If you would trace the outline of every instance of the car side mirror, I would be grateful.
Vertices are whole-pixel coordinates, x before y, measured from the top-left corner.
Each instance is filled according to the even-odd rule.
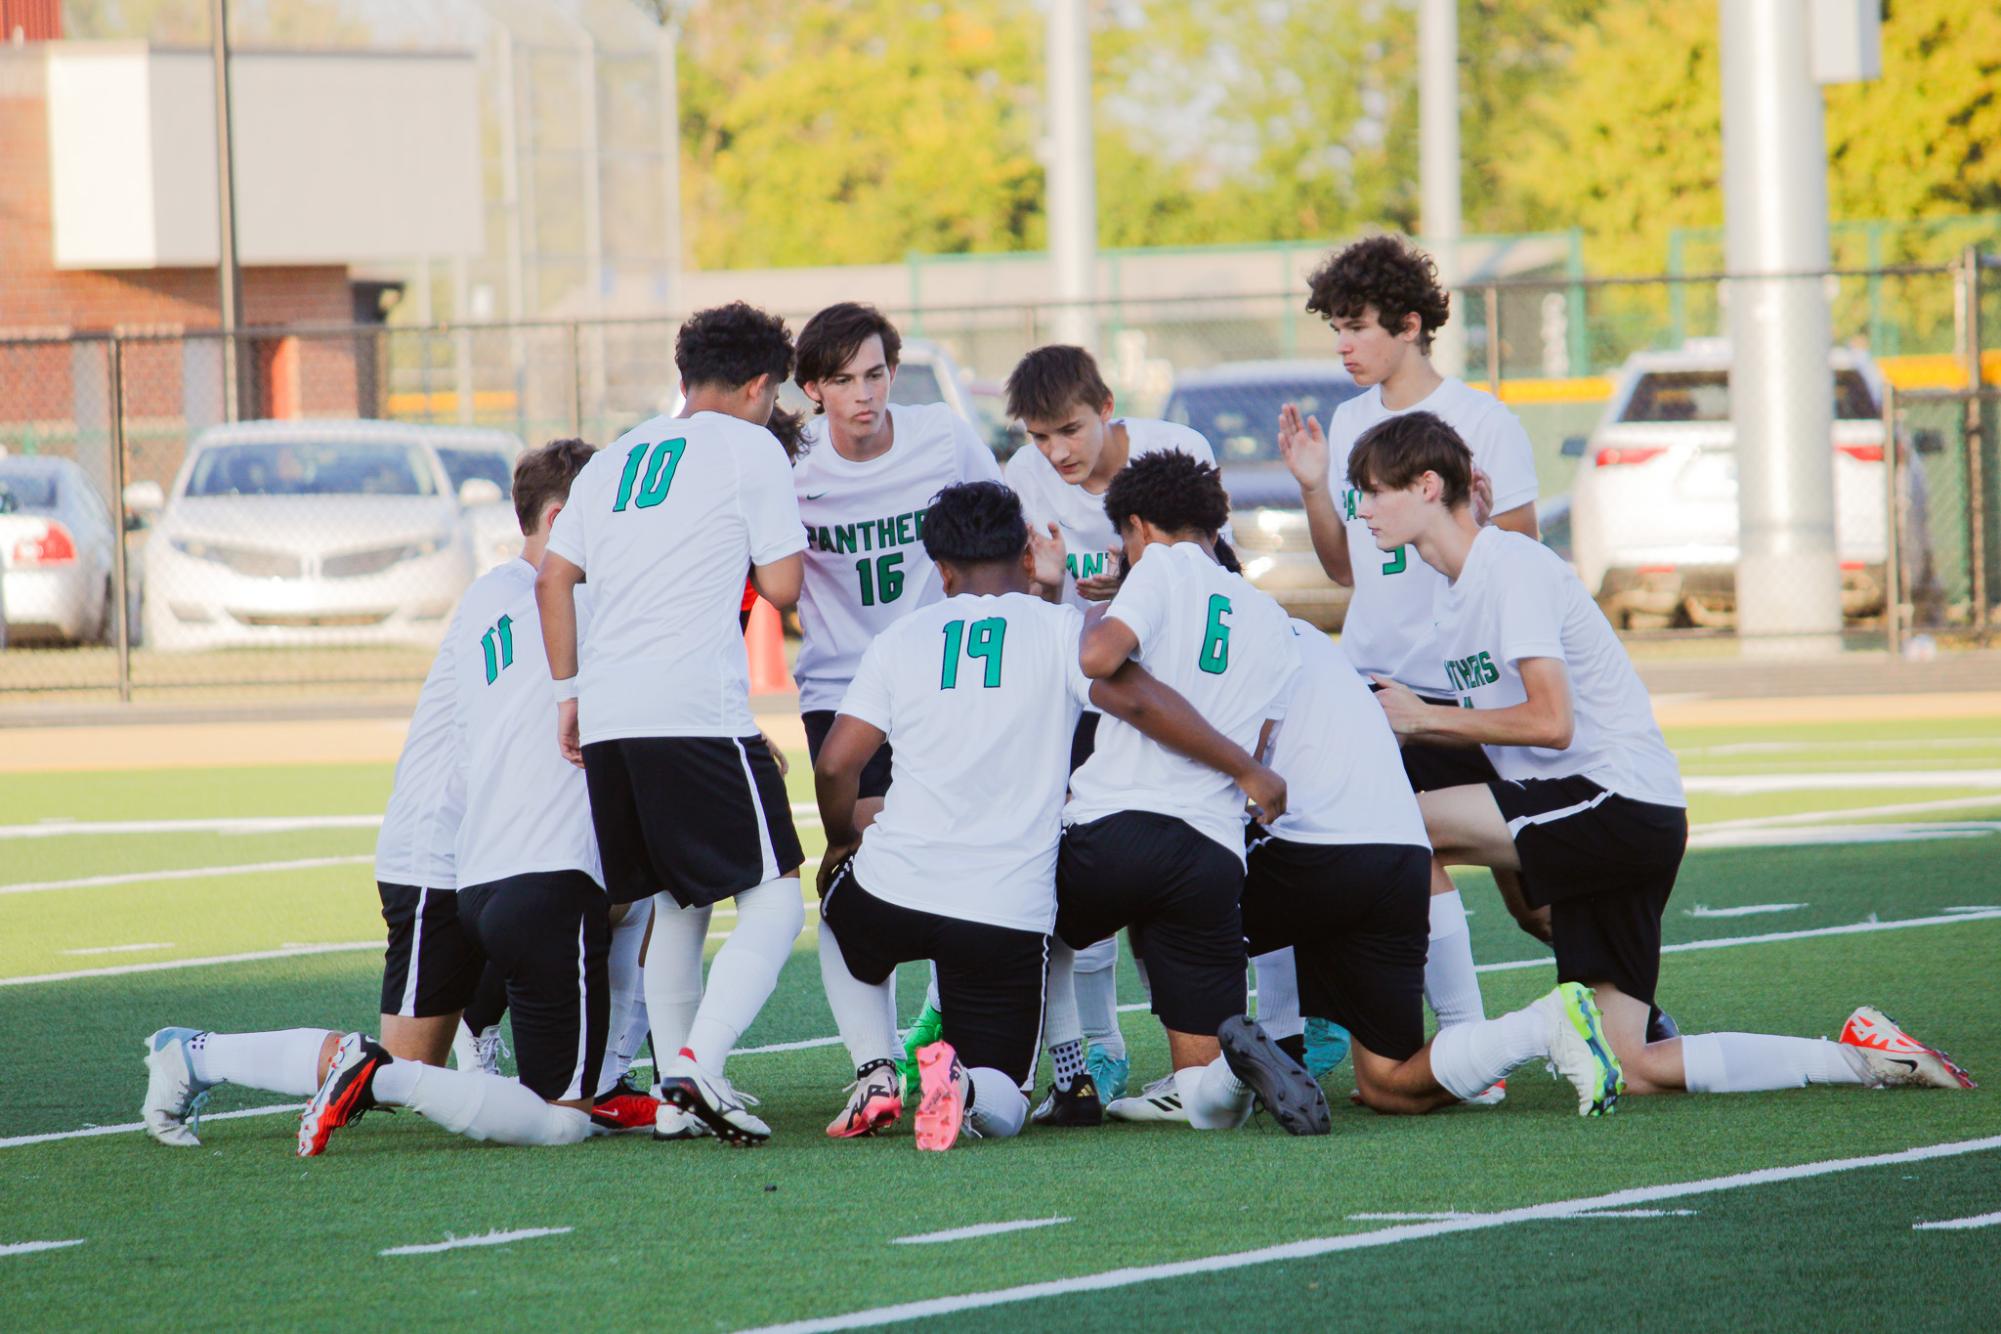
[[[123,489],[122,497],[126,532],[145,527],[154,519],[165,504],[164,490],[157,481],[143,480],[130,483]]]
[[[458,490],[458,503],[465,508],[500,503],[504,498],[500,487],[490,479],[475,477],[464,480]]]
[[[1571,458],[1582,458],[1586,451],[1587,437],[1579,435],[1574,435],[1563,438],[1561,447],[1561,456]]]
[[[1922,455],[1941,454],[1944,450],[1944,440],[1943,433],[1936,429],[1927,428],[1914,431],[1911,437],[1912,446],[1916,453]]]

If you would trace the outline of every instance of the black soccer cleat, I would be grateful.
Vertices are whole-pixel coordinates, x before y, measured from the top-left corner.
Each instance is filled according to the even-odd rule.
[[[1217,1035],[1226,1062],[1236,1077],[1252,1088],[1272,1116],[1291,1135],[1323,1135],[1331,1132],[1331,1113],[1320,1086],[1302,1065],[1288,1057],[1260,1027],[1245,1016],[1232,1016],[1219,1027]]]
[[[1068,1091],[1052,1087],[1045,1101],[1035,1109],[1031,1118],[1034,1124],[1055,1127],[1097,1127],[1104,1123],[1104,1108],[1094,1081],[1088,1074],[1078,1074]]]

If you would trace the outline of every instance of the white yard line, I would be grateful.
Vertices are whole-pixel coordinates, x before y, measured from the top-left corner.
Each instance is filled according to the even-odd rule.
[[[1916,750],[2001,747],[2001,736],[1965,737],[1920,739],[1876,739],[1849,741],[1831,740],[1814,740],[1728,743],[1676,748],[1678,756],[1774,754],[1802,751],[1840,751],[1901,749]]]
[[[108,954],[142,952],[174,948],[173,942],[159,942],[157,943],[141,943],[68,949],[60,951],[63,955],[78,956],[90,956]]]
[[[2001,821],[1932,822],[1862,823],[1843,826],[1814,825],[1810,826],[1718,829],[1698,827],[1689,838],[1690,849],[1758,848],[1845,845],[1983,838],[2001,833]],[[1995,804],[1995,798],[1982,798],[1978,805]]]
[[[19,1255],[66,1248],[83,1244],[88,1239],[68,1239],[64,1240],[50,1240],[0,1244],[0,1256]]]
[[[270,817],[240,817],[117,821],[54,820],[22,825],[0,826],[0,840],[132,834],[185,833],[257,834],[319,829],[372,829],[381,826],[382,814],[363,815]]]
[[[2001,918],[2001,910],[1967,911],[1953,910],[1948,913],[1920,918],[1879,921],[1874,920],[1835,926],[1768,933],[1758,935],[1683,942],[1661,946],[1662,954],[1718,949],[1822,937],[1848,935]],[[1554,965],[1554,956],[1475,965],[1477,973],[1508,971]]]
[[[464,1248],[498,1246],[532,1238],[569,1234],[574,1230],[570,1227],[552,1228],[532,1228],[501,1232],[497,1231],[477,1236],[463,1237],[449,1237],[443,1242],[387,1248],[378,1252],[379,1257],[430,1254]]]
[[[26,882],[0,885],[0,895],[92,888],[159,881],[176,881],[250,874],[264,874],[368,863],[373,861],[372,853],[291,860],[112,874],[65,880]]]
[[[1348,1221],[1437,1221],[1486,1217],[1479,1213],[1454,1211],[1439,1212],[1364,1212],[1347,1215]],[[1555,1216],[1570,1219],[1619,1219],[1697,1216],[1698,1211],[1687,1209],[1662,1210],[1658,1209],[1584,1210]]]
[[[0,1138],[0,1149],[23,1147],[37,1144],[144,1131],[143,1123],[134,1123],[89,1126],[75,1130],[34,1134]],[[305,1104],[291,1103],[280,1105],[270,1105],[203,1115],[200,1120],[204,1125],[213,1121],[257,1117],[282,1113],[298,1113]]]
[[[1745,905],[1722,908],[1712,908],[1700,904],[1684,911],[1684,915],[1696,918],[1730,918],[1795,911],[1809,906],[1804,903],[1774,903]]]
[[[379,939],[372,941],[301,945],[229,955],[163,961],[36,975],[0,978],[0,987],[7,987],[174,970],[197,967],[366,950],[383,951],[385,943]]]
[[[1685,790],[1695,793],[1733,795],[1765,794],[1781,792],[1855,789],[1872,790],[1928,788],[2001,788],[2001,769],[1985,769],[1882,772],[1868,771],[1742,775],[1697,775],[1684,777]]]
[[[1952,1220],[1920,1222],[1913,1224],[1913,1230],[1966,1230],[2001,1225],[2001,1211]]]
[[[1977,796],[1953,798],[1922,802],[1819,810],[1785,815],[1752,817],[1701,822],[1692,833],[1691,846],[1697,846],[1700,836],[1723,831],[1746,829],[1769,829],[1816,825],[1835,817],[1844,820],[1889,815],[1922,814],[1973,808],[1990,808],[2001,805],[2001,792]]]
[[[1011,1233],[1069,1223],[1073,1220],[1065,1215],[1040,1219],[1020,1220],[974,1225],[935,1232],[893,1238],[890,1244],[902,1245],[943,1243]]]
[[[2001,1136],[1919,1147],[1898,1152],[1833,1160],[1625,1190],[1484,1214],[1408,1223],[1369,1231],[1317,1238],[1191,1260],[1118,1269],[1007,1288],[890,1305],[823,1318],[760,1327],[752,1334],[805,1334],[927,1318],[1045,1298],[1128,1287],[1143,1283],[1229,1271],[1270,1263],[1380,1247],[1451,1234],[1568,1217],[1599,1209],[1624,1209],[1667,1200],[2001,1149]]]

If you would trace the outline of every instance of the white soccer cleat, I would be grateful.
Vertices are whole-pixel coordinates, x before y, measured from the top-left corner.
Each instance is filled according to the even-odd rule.
[[[733,1088],[727,1077],[705,1073],[692,1057],[683,1052],[669,1061],[661,1072],[661,1096],[664,1101],[700,1119],[720,1139],[735,1146],[755,1146],[769,1139],[771,1132],[768,1125],[747,1109],[758,1100]],[[656,1138],[660,1134],[656,1120]]]
[[[1175,1122],[1187,1124],[1188,1118],[1172,1073],[1150,1083],[1138,1094],[1114,1100],[1105,1106],[1105,1115],[1111,1119],[1130,1122]]]
[[[142,1106],[142,1119],[149,1135],[162,1144],[177,1147],[200,1147],[197,1132],[200,1114],[214,1085],[196,1078],[188,1045],[199,1034],[197,1030],[176,1027],[158,1030],[146,1040],[147,1091]]]
[[[711,1136],[712,1132],[699,1117],[663,1100],[657,1111],[653,1137],[657,1140],[689,1140]]]
[[[1977,1087],[1969,1075],[1944,1053],[1917,1041],[1878,1008],[1861,1005],[1849,1016],[1840,1034],[1839,1043],[1859,1053],[1877,1087],[1897,1086],[1966,1089]]]
[[[1489,1107],[1497,1106],[1505,1101],[1507,1094],[1506,1079],[1498,1081],[1480,1094],[1459,1100],[1463,1105]]]
[[[460,1070],[472,1070],[503,1077],[499,1062],[500,1058],[509,1053],[502,1039],[499,1025],[494,1025],[476,1033],[462,1022],[453,1038],[452,1057],[454,1065]]]
[[[1548,1063],[1552,1072],[1570,1081],[1578,1094],[1578,1114],[1583,1117],[1614,1113],[1618,1096],[1624,1089],[1623,1071],[1605,1033],[1601,1015],[1590,990],[1578,982],[1563,983],[1530,1006],[1544,1017],[1550,1031],[1550,1053]]]

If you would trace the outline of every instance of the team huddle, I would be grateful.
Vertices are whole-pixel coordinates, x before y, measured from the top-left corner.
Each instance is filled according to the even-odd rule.
[[[551,1146],[622,1130],[756,1145],[772,1133],[726,1063],[772,993],[804,925],[803,858],[780,752],[752,716],[743,625],[754,594],[800,616],[799,697],[827,851],[817,870],[819,971],[854,1081],[826,1132],[837,1139],[886,1132],[909,1111],[919,1149],[1116,1119],[1236,1129],[1261,1108],[1293,1135],[1331,1130],[1322,1077],[1350,1057],[1356,1101],[1383,1114],[1503,1102],[1510,1072],[1538,1060],[1572,1084],[1581,1116],[1611,1113],[1623,1093],[1756,1091],[1814,1083],[1972,1087],[1963,1070],[1867,1005],[1831,1040],[1744,1033],[1681,1034],[1658,1002],[1663,915],[1688,839],[1680,773],[1625,650],[1577,576],[1536,538],[1534,459],[1523,427],[1498,400],[1434,369],[1427,352],[1448,308],[1429,259],[1394,237],[1337,251],[1311,278],[1311,299],[1362,391],[1321,423],[1287,406],[1277,430],[1324,570],[1354,591],[1339,644],[1288,614],[1237,570],[1228,496],[1208,442],[1188,426],[1121,416],[1090,354],[1068,345],[1036,348],[1007,380],[1008,409],[1032,442],[1001,467],[950,408],[890,403],[901,341],[871,306],[823,309],[799,332],[740,302],[695,314],[675,341],[685,403],[598,450],[568,439],[523,454],[512,485],[523,555],[478,579],[462,598],[419,696],[376,850],[387,942],[378,1035],[307,1027],[245,1034],[167,1027],[148,1038],[144,1124],[160,1143],[193,1146],[209,1089],[228,1082],[307,1098],[297,1152],[313,1156],[371,1107],[404,1107],[472,1139]],[[1558,985],[1522,1010],[1487,1018],[1453,865],[1487,867],[1518,924],[1554,949]],[[1170,1070],[1135,1089],[1113,985],[1122,930],[1167,1041]],[[931,984],[916,1025],[899,1033],[894,976],[904,963],[929,964]],[[789,376],[818,409],[806,422],[774,409]],[[498,1070],[501,1016],[510,1015],[517,1078]],[[719,919],[728,927],[704,979],[704,944]],[[654,1080],[631,1073],[650,1045]]]

